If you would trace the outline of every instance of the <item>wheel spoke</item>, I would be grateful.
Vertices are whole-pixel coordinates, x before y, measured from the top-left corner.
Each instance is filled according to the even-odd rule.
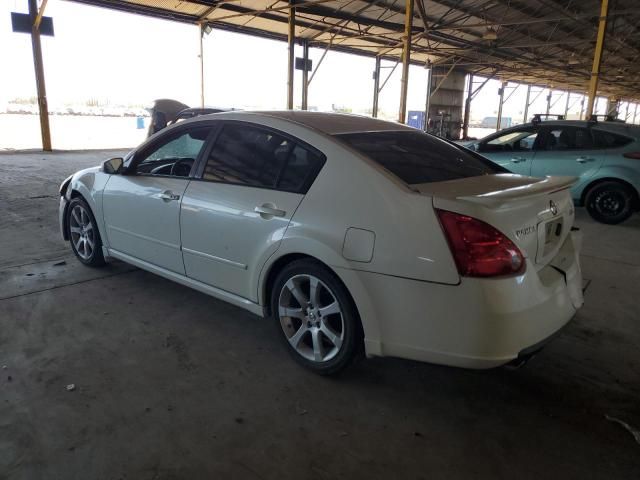
[[[342,342],[340,335],[333,331],[333,330],[327,323],[323,321],[321,327],[321,331],[326,338],[338,349],[340,349]]]
[[[321,287],[319,281],[316,277],[309,277],[309,299],[310,303],[314,306],[319,306],[319,296]]]
[[[307,332],[308,330],[304,323],[303,323],[295,334],[289,338],[288,339],[289,343],[297,350],[300,342],[303,337]]]
[[[78,226],[81,226],[82,224],[82,223],[79,216],[78,217],[77,208],[74,208],[71,213]]]
[[[322,349],[321,340],[319,336],[319,330],[312,330],[311,333],[312,337],[313,351],[315,361],[322,361],[323,357]]]
[[[93,226],[91,222],[89,221],[87,225],[85,227],[85,231],[88,232],[93,230]]]
[[[83,244],[83,240],[82,237],[79,237],[77,241],[74,243],[76,250],[80,253],[82,242]]]
[[[88,222],[87,219],[87,215],[84,209],[80,209],[80,217],[82,222],[82,226],[86,226]]]
[[[70,226],[70,229],[71,233],[80,234],[81,234],[82,231],[80,227],[78,227]]]
[[[326,306],[319,308],[319,310],[320,314],[324,317],[326,317],[333,314],[341,313],[340,307],[337,301],[333,300],[335,301]]]
[[[279,315],[281,318],[284,317],[291,317],[296,318],[303,319],[306,317],[302,308],[295,308],[279,306]]]
[[[306,307],[309,301],[296,283],[291,278],[286,284],[286,286],[302,308]]]

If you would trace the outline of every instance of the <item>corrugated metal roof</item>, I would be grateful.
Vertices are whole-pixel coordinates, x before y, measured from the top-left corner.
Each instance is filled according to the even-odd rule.
[[[456,67],[480,75],[495,75],[502,79],[549,86],[556,89],[586,90],[590,74],[600,9],[600,0],[416,0],[413,23],[412,62]],[[307,39],[312,46],[325,47],[367,55],[395,59],[401,57],[405,4],[404,0],[296,0],[296,36]],[[281,39],[286,39],[289,2],[275,0],[70,0],[77,2],[192,23],[206,23],[218,28]],[[640,100],[637,84],[640,79],[640,31],[637,26],[640,19],[640,6],[636,0],[615,0],[611,6],[598,93],[633,100]],[[497,38],[492,41],[484,39],[489,28],[496,32]]]

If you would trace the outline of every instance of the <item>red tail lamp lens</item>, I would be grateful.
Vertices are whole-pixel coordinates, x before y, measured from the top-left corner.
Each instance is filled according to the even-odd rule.
[[[525,265],[524,257],[519,249],[512,241],[499,231],[487,223],[469,216],[443,210],[436,210],[460,275],[471,277],[494,277],[518,274],[524,271]]]

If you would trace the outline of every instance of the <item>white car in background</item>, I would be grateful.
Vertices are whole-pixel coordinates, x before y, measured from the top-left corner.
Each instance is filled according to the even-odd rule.
[[[368,356],[393,356],[462,367],[487,368],[518,360],[536,350],[573,317],[583,301],[578,232],[574,231],[574,207],[569,192],[573,177],[534,178],[512,174],[482,157],[436,137],[402,125],[358,116],[291,111],[254,113],[232,112],[198,117],[162,130],[122,159],[109,159],[100,167],[80,171],[61,184],[60,227],[80,262],[95,267],[114,257],[266,317],[273,317],[280,336],[297,361],[317,372],[330,375],[345,367],[362,346]]]

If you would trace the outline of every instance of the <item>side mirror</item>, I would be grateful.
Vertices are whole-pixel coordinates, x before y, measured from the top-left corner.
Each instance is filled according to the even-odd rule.
[[[104,161],[102,165],[102,169],[105,173],[110,174],[115,174],[119,173],[122,168],[124,163],[124,159],[120,157],[115,157]]]

